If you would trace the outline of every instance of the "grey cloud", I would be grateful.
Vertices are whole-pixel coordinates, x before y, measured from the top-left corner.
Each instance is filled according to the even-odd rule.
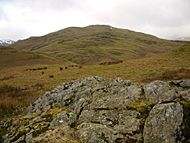
[[[4,11],[0,5],[0,21],[6,19],[6,13],[5,15]],[[1,6],[1,2],[0,4]]]
[[[24,39],[28,38],[31,33],[27,31],[26,30],[21,28],[22,27],[15,27],[11,26],[13,27],[6,26],[8,27],[6,27],[1,28],[0,26],[0,31],[1,31],[0,35],[0,39],[7,39],[18,40],[18,36],[19,38],[20,39]],[[12,38],[9,38],[10,37]]]
[[[60,28],[61,27],[63,28],[69,25],[72,26],[84,26],[90,24],[107,24],[119,27],[126,28],[151,34],[164,38],[173,38],[186,36],[190,36],[190,0],[142,0],[144,1],[136,0],[70,0],[0,0],[0,31],[5,27],[11,26],[11,28],[16,27],[14,31],[20,29],[21,33],[17,34],[18,38],[22,37],[30,33],[35,34],[36,31],[40,31],[42,28],[46,33],[50,32],[50,31],[48,26],[55,25],[51,30]],[[8,26],[1,26],[1,22],[6,16]],[[15,10],[18,10],[17,15],[13,12],[6,8],[6,6],[9,6]],[[25,34],[22,32],[29,31],[29,33]],[[15,16],[18,16],[18,20],[15,20]],[[3,35],[1,32],[0,34],[1,38]],[[81,22],[80,19],[84,19]],[[30,26],[25,26],[28,24]],[[37,28],[41,29],[39,30],[35,28]]]
[[[24,8],[28,7],[29,8],[33,9],[34,11],[38,10],[36,11],[52,10],[61,10],[65,8],[70,8],[74,6],[77,2],[77,0],[8,0],[5,2],[21,8],[23,7]]]
[[[101,20],[105,19],[106,16],[109,22],[115,21],[114,23],[119,26],[131,28],[135,30],[139,30],[145,32],[150,32],[154,31],[154,33],[151,33],[166,38],[172,38],[177,34],[181,34],[186,33],[187,28],[184,28],[190,26],[190,1],[188,0],[157,0],[151,1],[153,0],[148,0],[141,2],[137,0],[132,1],[128,0],[121,5],[117,6],[112,14],[104,15],[101,18]],[[190,35],[190,31],[188,34]],[[151,31],[147,31],[150,30],[151,28]],[[100,12],[99,15],[101,15]],[[128,2],[130,1],[131,3]],[[162,32],[159,31],[161,30]]]
[[[0,20],[2,20],[4,16],[2,9],[0,9]]]

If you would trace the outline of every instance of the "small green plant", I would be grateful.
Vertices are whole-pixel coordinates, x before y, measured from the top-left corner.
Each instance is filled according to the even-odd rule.
[[[152,108],[152,103],[151,103],[147,101],[139,101],[137,102],[132,102],[127,105],[127,108],[138,111],[138,112],[143,113],[147,112],[148,111]]]
[[[140,114],[139,118],[140,120],[141,126],[141,130],[143,130],[145,121],[149,114],[149,113],[153,106],[153,104],[148,101],[143,100],[141,101],[133,102],[127,105],[128,110],[129,109],[138,111]]]

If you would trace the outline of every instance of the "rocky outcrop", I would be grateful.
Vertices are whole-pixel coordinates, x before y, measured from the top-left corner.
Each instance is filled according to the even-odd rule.
[[[21,142],[36,143],[41,142],[78,143],[80,142],[89,143],[152,143],[150,142],[159,143],[188,143],[190,140],[190,118],[189,114],[190,108],[190,80],[166,81],[155,81],[148,84],[135,84],[128,80],[123,80],[119,78],[112,80],[94,76],[61,84],[51,91],[47,92],[28,107],[26,115],[15,118],[9,123],[8,129],[6,135],[3,136],[4,143],[8,143],[12,142],[17,143]]]

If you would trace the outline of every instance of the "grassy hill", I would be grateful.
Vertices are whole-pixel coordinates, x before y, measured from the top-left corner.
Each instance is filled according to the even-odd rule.
[[[154,36],[142,33],[132,31],[125,29],[120,29],[105,25],[93,25],[82,28],[76,27],[72,27],[68,28],[52,33],[46,35],[41,37],[32,37],[28,39],[17,42],[12,48],[21,49],[27,51],[36,52],[54,57],[64,62],[70,62],[78,64],[98,64],[106,62],[111,62],[115,63],[126,60],[134,58],[140,58],[151,55],[168,51],[181,45],[181,43],[178,43],[161,39]]]

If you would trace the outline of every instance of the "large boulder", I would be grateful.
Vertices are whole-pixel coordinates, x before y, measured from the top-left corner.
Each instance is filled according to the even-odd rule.
[[[164,104],[159,104],[154,106],[145,122],[144,129],[144,133],[143,131],[144,137],[144,143],[180,143],[189,141],[190,136],[189,126],[190,121],[188,121],[189,119],[189,114],[187,117],[188,112],[183,108],[183,106],[178,103],[168,103]]]

